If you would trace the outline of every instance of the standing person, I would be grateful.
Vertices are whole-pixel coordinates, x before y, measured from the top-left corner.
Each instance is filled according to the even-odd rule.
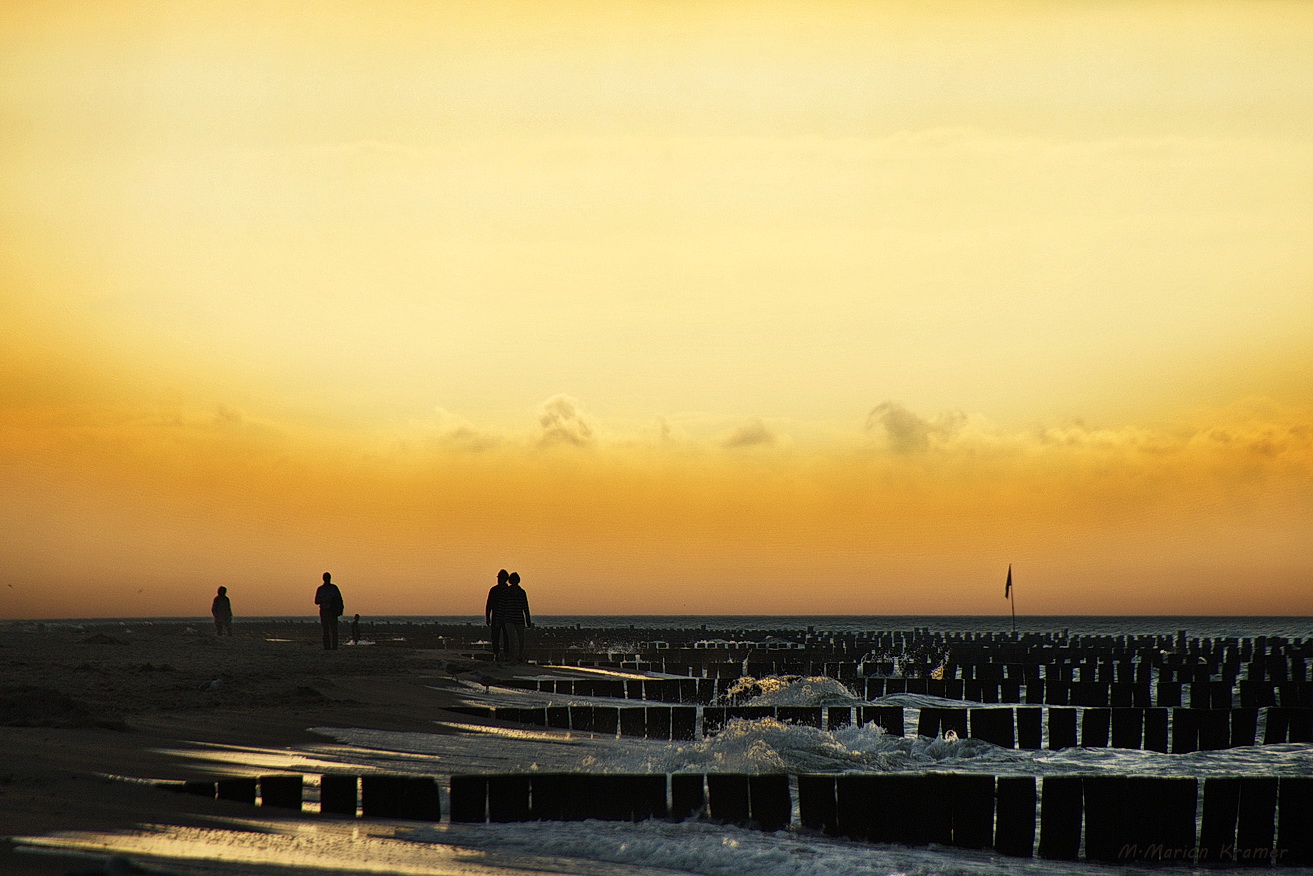
[[[338,646],[338,632],[339,618],[344,612],[343,598],[338,587],[331,582],[331,574],[326,571],[323,575],[323,584],[317,589],[314,602],[318,606],[323,635],[323,646],[325,650],[336,650]]]
[[[494,660],[500,662],[503,652],[504,623],[501,619],[498,609],[501,598],[508,588],[508,571],[502,568],[497,574],[497,583],[489,591],[485,608],[485,621],[490,630]]]
[[[212,603],[212,612],[218,636],[222,636],[226,633],[230,638],[232,635],[232,609],[226,586],[220,586]]]
[[[520,586],[520,575],[513,571],[508,577],[509,585],[501,596],[498,608],[506,633],[507,657],[517,663],[523,663],[525,640],[525,629],[532,626],[527,594]]]
[[[350,625],[350,640],[352,644],[359,644],[360,639],[359,632],[360,615],[356,613],[353,618]]]

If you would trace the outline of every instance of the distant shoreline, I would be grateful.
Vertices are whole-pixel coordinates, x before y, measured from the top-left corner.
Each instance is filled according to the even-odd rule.
[[[949,619],[1008,620],[1004,615],[922,614],[774,614],[724,615],[690,614],[635,614],[604,614],[536,615],[542,623],[588,618],[614,621],[641,619],[755,620],[762,619],[790,620],[816,618],[857,620],[866,619]],[[1017,614],[1017,620],[1088,619],[1110,620],[1121,619],[1152,620],[1156,619],[1201,620],[1236,619],[1300,619],[1313,621],[1313,616],[1294,614],[1233,615],[1190,615],[1089,614],[1085,615]],[[75,617],[0,618],[0,623],[159,622],[212,622],[208,615],[182,616],[130,616],[99,615]],[[482,623],[481,615],[372,615],[374,620],[396,622],[437,621]],[[288,615],[251,615],[241,620],[256,623],[305,621],[318,623],[317,618],[309,614]]]
[[[926,629],[949,633],[1012,634],[1012,619],[1006,615],[540,615],[534,618],[539,629],[596,630],[607,633],[658,634],[663,630],[705,630],[708,634],[740,631],[817,632],[891,631]],[[1143,615],[1017,615],[1015,628],[1018,635],[1060,633],[1084,636],[1177,635],[1182,631],[1195,638],[1248,638],[1271,636],[1293,639],[1313,638],[1313,618],[1303,616]],[[192,627],[199,631],[213,631],[210,617],[78,618],[0,620],[0,631],[33,628],[111,628]],[[459,627],[461,636],[486,630],[482,615],[362,615],[361,623],[365,630],[383,626]],[[308,615],[234,617],[237,630],[249,630],[255,625],[276,625],[308,630],[307,635],[317,636],[318,618]]]

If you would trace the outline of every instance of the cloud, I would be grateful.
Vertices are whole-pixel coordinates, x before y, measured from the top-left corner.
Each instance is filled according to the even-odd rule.
[[[245,419],[242,411],[224,404],[220,404],[217,408],[213,422],[215,426],[232,425],[241,425]]]
[[[674,436],[672,428],[665,417],[659,417],[657,420],[657,442],[663,446],[668,446],[674,442]]]
[[[1313,410],[1302,409],[1254,409],[1254,402],[1234,407],[1227,416],[1222,416],[1200,428],[1188,438],[1190,449],[1202,449],[1257,461],[1281,461],[1313,472]]]
[[[448,448],[473,452],[479,452],[494,449],[503,443],[503,437],[492,431],[478,427],[469,421],[443,408],[436,408],[435,412],[436,426],[436,442]]]
[[[578,400],[568,395],[559,394],[546,400],[540,409],[539,422],[542,428],[539,445],[544,447],[565,444],[580,447],[588,447],[594,445],[596,441],[593,428],[589,421],[584,417]]]
[[[897,402],[887,401],[871,409],[864,429],[869,434],[878,429],[882,429],[891,449],[902,454],[918,453],[928,450],[933,439],[945,441],[955,437],[962,429],[966,421],[966,415],[959,411],[943,412],[933,420],[924,418]]]
[[[1038,442],[1044,448],[1068,448],[1076,450],[1112,451],[1135,450],[1153,454],[1168,454],[1180,451],[1185,444],[1179,435],[1138,426],[1126,426],[1118,428],[1101,428],[1091,427],[1078,420],[1066,425],[1045,427],[1038,432]]]
[[[1082,476],[1098,471],[1101,477],[1118,474],[1162,486],[1171,483],[1183,488],[1211,481],[1249,482],[1272,476],[1313,473],[1313,409],[1249,401],[1227,407],[1203,411],[1152,424],[1090,424],[1077,420],[1061,424],[1041,424],[1028,429],[1011,429],[990,423],[985,417],[953,411],[928,418],[896,402],[886,402],[870,410],[865,426],[866,436],[888,452],[887,461],[917,460],[914,471],[952,473],[953,477],[1021,476]],[[926,455],[933,455],[933,467],[926,468]]]
[[[754,419],[734,429],[721,443],[724,448],[740,448],[766,446],[771,446],[777,443],[778,439],[776,435],[768,429],[760,419]]]

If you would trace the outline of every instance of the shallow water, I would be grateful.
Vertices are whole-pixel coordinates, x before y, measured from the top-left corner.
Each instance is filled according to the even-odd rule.
[[[881,876],[1024,874],[1128,874],[1164,872],[1159,868],[1019,859],[955,849],[884,846],[821,836],[798,827],[796,810],[793,828],[771,834],[701,821],[628,823],[594,822],[464,825],[306,820],[298,826],[236,825],[205,830],[177,828],[94,837],[68,837],[67,841],[141,855],[165,855],[176,874],[221,872],[213,867],[283,864],[323,872],[518,874],[540,873],[623,874],[685,873],[706,876],[832,876],[836,873]],[[730,722],[719,735],[687,743],[599,736],[544,728],[494,728],[448,722],[443,733],[405,733],[325,727],[315,729],[335,741],[303,746],[294,752],[216,747],[192,751],[193,757],[245,764],[251,770],[282,768],[447,776],[453,773],[582,770],[594,772],[824,772],[945,771],[1019,775],[1094,774],[1182,776],[1247,775],[1313,775],[1313,745],[1291,744],[1176,755],[1114,749],[1007,750],[979,740],[890,736],[874,726],[845,726],[832,731],[766,720]],[[837,692],[830,685],[782,681],[768,686],[767,696],[787,695],[793,705],[830,698]],[[485,691],[471,687],[472,699],[507,704],[564,699],[516,691]],[[892,698],[910,710],[938,703],[932,698],[904,695]],[[1170,872],[1196,872],[1195,867],[1174,867]],[[1197,872],[1218,873],[1216,865]]]
[[[699,874],[703,876],[836,876],[1055,874],[1239,873],[1225,868],[1122,866],[1010,858],[988,853],[934,847],[912,849],[818,836],[795,826],[773,834],[698,821],[629,823],[589,822],[461,825],[323,819],[265,822],[255,807],[250,820],[204,828],[161,828],[105,834],[71,833],[31,841],[42,846],[128,854],[141,863],[183,876],[270,872],[271,867],[297,868],[297,873],[530,874]],[[820,729],[768,720],[731,722],[716,736],[683,743],[577,733],[543,728],[489,728],[449,721],[440,733],[396,733],[345,727],[315,728],[331,741],[280,750],[210,746],[188,750],[189,757],[222,762],[230,773],[289,769],[313,776],[324,771],[405,773],[445,778],[454,773],[585,770],[595,772],[832,772],[943,771],[1019,775],[1100,774],[1210,777],[1232,775],[1313,775],[1313,744],[1284,744],[1175,755],[1117,749],[1015,750],[980,741],[891,736],[873,726]],[[1042,628],[1105,635],[1188,632],[1203,636],[1311,635],[1305,619],[1049,619]],[[859,701],[851,691],[832,679],[759,679],[751,703],[763,705],[847,705]],[[823,629],[957,629],[990,629],[978,618],[795,618],[793,623]],[[589,697],[567,697],[470,685],[467,698],[475,704],[506,705],[593,703],[634,704]],[[902,693],[873,702],[905,708],[905,726],[915,728],[920,707],[970,704]],[[780,628],[783,619],[732,619],[696,619],[700,622],[735,621],[742,628]],[[688,619],[622,619],[658,630]],[[1284,873],[1313,873],[1313,869],[1281,868]],[[317,788],[307,789],[313,812]]]
[[[117,851],[147,862],[156,855],[176,874],[247,873],[272,865],[305,868],[313,872],[504,874],[510,876],[533,873],[626,874],[686,873],[707,876],[833,876],[838,873],[871,876],[957,874],[961,876],[1162,873],[1160,868],[1019,859],[955,849],[882,846],[815,835],[796,826],[773,834],[697,821],[628,823],[593,822],[460,825],[306,819],[298,823],[261,823],[255,808],[250,822],[207,828],[172,828],[100,835],[74,834],[45,840],[47,845]],[[601,772],[692,771],[771,772],[933,770],[1039,775],[1099,773],[1149,775],[1313,774],[1313,745],[1286,745],[1178,755],[1118,750],[1016,751],[979,741],[892,737],[873,727],[845,727],[833,732],[763,720],[734,722],[714,738],[686,743],[600,737],[548,729],[477,729],[456,733],[395,733],[347,728],[317,728],[335,740],[290,751],[213,747],[192,752],[194,757],[244,763],[254,771],[277,768],[372,771],[442,776],[475,771],[553,771],[579,769]],[[1220,868],[1174,867],[1170,872],[1218,873]],[[1312,872],[1282,867],[1282,873]]]

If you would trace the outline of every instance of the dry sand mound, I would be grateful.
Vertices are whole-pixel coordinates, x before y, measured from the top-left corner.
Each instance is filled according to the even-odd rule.
[[[0,725],[18,727],[60,727],[64,728],[97,727],[113,729],[127,729],[122,720],[116,716],[110,716],[92,709],[84,702],[52,689],[25,685],[0,687]]]

